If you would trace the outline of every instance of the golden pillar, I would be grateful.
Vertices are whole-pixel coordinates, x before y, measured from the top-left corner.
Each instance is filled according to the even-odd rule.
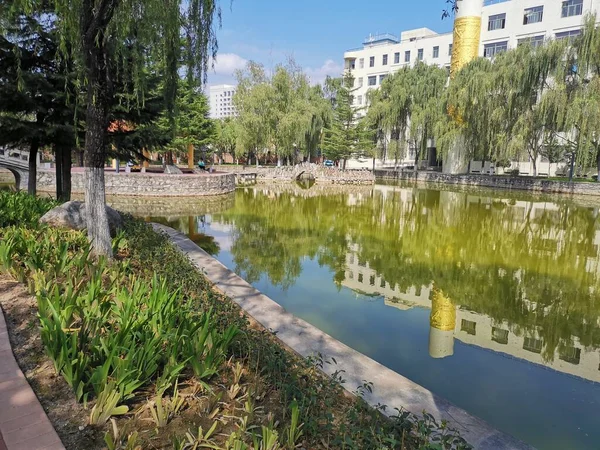
[[[189,143],[188,146],[188,167],[189,169],[193,169],[194,167],[194,145],[191,143]]]
[[[144,158],[147,158],[143,163],[143,168],[145,168],[145,169],[149,167],[149,162],[147,159],[150,159],[150,155],[149,151],[145,148],[142,150]]]
[[[479,51],[481,28],[482,0],[457,0],[457,11],[454,23],[452,55],[451,60],[450,79],[452,80],[464,65],[478,57]],[[468,166],[468,153],[465,147],[465,142],[462,136],[459,136],[444,159],[442,169],[444,173],[451,174],[466,173]],[[457,112],[451,104],[448,109],[448,113],[456,122],[461,123],[462,119],[458,111]]]
[[[432,300],[432,307],[430,319],[429,353],[432,358],[443,358],[453,355],[454,339],[454,332],[456,324],[456,307],[452,302],[441,290],[434,288]]]

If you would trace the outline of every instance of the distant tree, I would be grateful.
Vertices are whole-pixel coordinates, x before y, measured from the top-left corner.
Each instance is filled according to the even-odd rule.
[[[353,106],[353,97],[352,93],[353,79],[351,75],[347,75],[343,78],[332,78],[328,77],[325,82],[326,88],[330,95],[330,99],[333,111],[331,120],[328,127],[324,129],[322,144],[323,153],[328,158],[335,161],[342,161],[342,168],[345,169],[347,159],[356,154],[361,153],[366,146],[371,146],[366,137],[367,131],[364,126],[364,122],[359,120],[359,113]]]
[[[215,153],[218,155],[219,163],[222,163],[223,155],[226,154],[234,155],[237,141],[237,124],[235,120],[231,118],[227,118],[215,121],[215,137],[213,145],[215,149]]]
[[[206,95],[192,85],[185,81],[181,81],[181,87],[178,91],[172,121],[167,110],[165,110],[159,122],[161,128],[166,135],[171,134],[172,141],[162,150],[167,153],[168,164],[172,164],[172,153],[181,155],[186,153],[191,145],[195,149],[204,148],[214,141],[216,134],[215,123],[210,117],[210,107]]]

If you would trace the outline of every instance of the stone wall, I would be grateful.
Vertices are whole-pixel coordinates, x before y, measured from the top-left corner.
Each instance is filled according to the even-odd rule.
[[[13,174],[7,169],[0,168],[0,184],[14,184],[15,182],[15,178]]]
[[[190,197],[219,195],[235,191],[235,176],[231,174],[196,174],[174,175],[139,173],[117,173],[105,172],[106,195],[119,196],[160,197]],[[39,171],[37,181],[38,191],[55,192],[55,173],[51,171]],[[72,174],[72,194],[84,193],[84,172],[74,172]]]
[[[301,174],[309,174],[318,184],[369,185],[374,184],[375,178],[369,170],[344,170],[334,167],[327,167],[320,165],[310,163],[303,163],[295,166],[269,167],[243,166],[217,166],[218,171],[234,173],[238,174],[243,173],[257,173],[257,182],[283,182],[285,183],[295,181]]]
[[[555,181],[525,177],[507,176],[493,176],[472,174],[454,175],[435,172],[424,172],[381,170],[375,170],[374,173],[377,179],[395,181],[413,181],[461,186],[482,187],[521,190],[537,192],[600,196],[600,183],[586,182],[577,182],[571,183],[559,181]]]

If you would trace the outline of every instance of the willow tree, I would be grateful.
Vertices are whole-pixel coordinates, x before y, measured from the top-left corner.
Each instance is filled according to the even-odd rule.
[[[384,146],[394,158],[395,164],[404,156],[407,144],[407,135],[412,107],[412,69],[407,67],[387,77],[382,83],[380,89],[369,92],[368,99],[370,105],[367,115],[367,120],[381,131],[382,138],[390,140]]]
[[[238,87],[232,99],[238,113],[238,128],[236,148],[236,156],[247,156],[248,162],[255,156],[257,167],[259,163],[259,156],[271,143],[274,125],[273,108],[274,95],[272,87],[263,66],[258,63],[250,61],[244,70],[236,72]]]
[[[79,68],[81,81],[86,84],[87,96],[85,118],[86,125],[84,158],[85,172],[85,195],[88,235],[95,253],[101,255],[112,256],[111,242],[105,204],[104,168],[106,159],[107,135],[110,108],[114,101],[114,77],[121,70],[127,70],[128,64],[120,64],[126,60],[135,62],[133,69],[135,90],[143,102],[144,82],[141,69],[152,53],[164,59],[164,90],[167,109],[173,111],[176,96],[179,62],[184,54],[190,72],[196,78],[204,78],[211,55],[216,57],[217,45],[215,34],[215,23],[220,21],[220,9],[214,0],[56,0],[54,16],[57,22],[62,56],[75,61],[74,67]],[[43,12],[47,0],[16,0],[12,6],[12,12]]]
[[[442,107],[443,97],[446,87],[447,77],[447,73],[445,69],[419,62],[415,66],[410,72],[413,81],[410,85],[411,104],[410,113],[409,137],[415,150],[415,170],[418,170],[418,161],[426,153],[428,141],[434,137],[434,130],[436,125],[439,121],[442,114],[444,114]]]

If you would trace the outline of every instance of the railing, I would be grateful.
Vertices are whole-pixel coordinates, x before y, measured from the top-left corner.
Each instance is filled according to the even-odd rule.
[[[397,43],[399,42],[399,38],[396,36],[390,33],[384,33],[375,35],[370,35],[364,40],[363,44],[366,45],[381,41],[389,40],[393,41]]]
[[[28,162],[29,158],[29,153],[30,152],[16,149],[0,148],[0,160],[12,162],[13,164],[23,166]]]
[[[483,7],[492,5],[506,2],[512,0],[484,0],[483,5]]]

